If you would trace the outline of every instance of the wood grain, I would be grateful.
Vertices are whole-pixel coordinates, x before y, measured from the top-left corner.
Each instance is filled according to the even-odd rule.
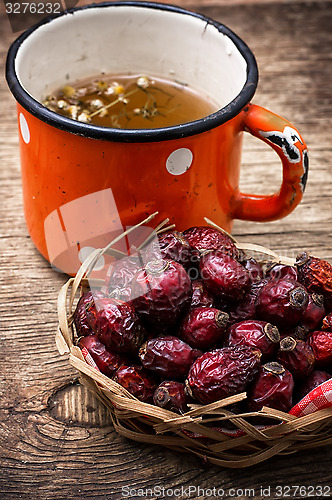
[[[259,487],[275,489],[277,485],[331,485],[332,473],[331,469],[332,451],[328,448],[275,458],[264,464],[241,472],[203,465],[198,459],[169,450],[127,441],[115,433],[105,409],[77,380],[77,374],[57,352],[54,341],[57,322],[56,305],[57,293],[67,277],[54,271],[35,249],[28,235],[23,215],[15,105],[5,82],[0,81],[1,134],[0,139],[0,177],[1,265],[0,310],[1,332],[0,357],[0,498],[7,500],[28,499],[34,500],[121,499],[122,488],[185,488],[193,487],[191,498],[202,499],[208,496],[196,489],[219,488],[226,490],[225,498],[231,498],[229,488],[239,488],[237,498],[249,498],[244,489],[255,488],[255,498],[262,498]],[[291,257],[303,248],[332,262],[332,197],[331,124],[332,112],[331,65],[332,43],[332,6],[330,2],[242,2],[225,1],[212,5],[204,1],[185,5],[225,23],[241,36],[255,52],[260,72],[260,82],[254,101],[291,120],[306,139],[310,153],[310,171],[307,189],[302,204],[287,219],[267,224],[235,221],[233,233],[239,240],[263,244]],[[280,180],[281,165],[274,153],[249,135],[245,141],[241,186],[244,192],[268,193],[276,189]],[[0,25],[0,58],[3,62],[9,46],[16,36],[12,33],[6,17],[2,14]],[[157,498],[143,495],[138,498]]]

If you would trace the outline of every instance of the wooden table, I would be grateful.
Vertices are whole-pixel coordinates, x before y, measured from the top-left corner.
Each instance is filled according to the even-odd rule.
[[[11,499],[102,500],[124,498],[129,487],[135,489],[159,486],[167,488],[193,488],[190,498],[200,499],[208,498],[208,488],[224,488],[226,498],[234,498],[234,487],[238,498],[253,496],[249,489],[255,488],[255,498],[264,498],[260,489],[271,487],[270,498],[277,498],[277,485],[331,485],[332,449],[327,448],[274,458],[260,465],[239,471],[203,465],[198,459],[171,451],[129,441],[117,435],[103,406],[77,382],[77,373],[57,351],[54,340],[57,323],[56,301],[58,292],[67,277],[54,271],[36,250],[28,235],[23,216],[15,102],[2,79],[0,108],[1,112],[0,162],[1,182],[1,272],[0,409],[0,499]],[[266,224],[235,221],[233,234],[241,241],[262,244],[291,257],[302,249],[332,262],[332,60],[332,3],[325,1],[234,2],[230,0],[213,4],[183,2],[186,6],[222,21],[245,39],[256,55],[260,72],[260,81],[254,101],[289,119],[297,126],[306,140],[310,154],[310,169],[307,190],[299,207],[284,220]],[[248,137],[245,141],[241,187],[244,192],[273,192],[280,181],[278,160],[275,154],[257,140]],[[16,38],[2,9],[0,25],[0,51],[2,65],[9,45]],[[166,498],[189,498],[185,493],[179,497],[175,493]],[[142,495],[135,498],[158,498]],[[299,493],[292,498],[304,498]]]

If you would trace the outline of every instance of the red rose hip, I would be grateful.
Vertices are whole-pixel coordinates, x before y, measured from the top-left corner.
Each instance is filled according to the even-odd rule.
[[[191,281],[183,266],[171,260],[155,260],[149,262],[145,267],[136,274],[132,282],[131,289],[131,302],[144,323],[149,328],[156,333],[165,333],[175,327],[181,316],[189,309],[192,292]]]
[[[286,337],[291,337],[302,340],[306,340],[306,337],[308,333],[308,329],[305,327],[298,325],[292,327],[283,329],[279,331],[280,335],[280,339],[282,339]]]
[[[310,293],[315,292],[323,295],[327,300],[332,300],[332,267],[330,263],[324,260],[311,256],[306,252],[304,252],[297,256],[295,264],[296,264],[298,272],[298,280],[307,288]]]
[[[264,278],[264,273],[263,269],[259,263],[253,258],[252,257],[248,258],[246,256],[243,260],[242,258],[240,262],[244,267],[248,271],[251,283],[254,283]]]
[[[203,404],[208,404],[235,394],[242,392],[252,380],[256,374],[260,365],[261,352],[259,350],[245,347],[232,346],[211,351],[205,353],[196,360],[190,368],[186,382],[186,388],[191,396]]]
[[[279,350],[277,354],[277,361],[287,368],[292,374],[294,378],[299,379],[307,377],[314,369],[315,359],[312,348],[304,341],[293,337],[286,337],[281,340]]]
[[[162,259],[172,260],[177,262],[183,266],[187,270],[192,264],[193,249],[192,248],[186,239],[183,234],[177,231],[168,231],[158,236],[158,242],[160,251],[160,255]]]
[[[109,350],[121,353],[136,353],[139,347],[145,339],[145,331],[141,324],[140,320],[132,306],[123,301],[111,298],[105,298],[98,301],[98,306],[96,326],[97,335],[99,339]]]
[[[137,256],[129,256],[122,259],[115,260],[108,268],[104,286],[105,291],[111,296],[127,302],[130,298],[130,294],[131,290],[130,286],[134,275],[141,267],[139,260]]]
[[[191,346],[191,347],[203,350],[209,350],[222,341],[229,317],[227,313],[221,311],[215,308],[209,307],[197,307],[186,316],[182,322],[179,331],[179,337]]]
[[[287,265],[273,262],[269,262],[269,263],[265,265],[265,277],[271,279],[289,279],[297,281],[298,276],[296,267],[294,266]]]
[[[238,256],[238,250],[236,246],[230,237],[225,234],[217,229],[209,226],[194,226],[184,231],[183,234],[186,239],[189,243],[191,247],[201,252],[208,250],[214,250],[222,248],[225,252],[236,257]]]
[[[227,335],[228,345],[234,345],[245,346],[259,349],[261,351],[263,359],[266,358],[271,357],[276,353],[280,339],[278,328],[267,322],[259,320],[246,320],[241,322],[233,324],[227,331]]]
[[[113,378],[113,380],[119,384],[138,399],[143,402],[149,403],[153,403],[153,395],[158,383],[156,378],[142,367],[140,366],[121,366],[116,372]]]
[[[261,288],[256,300],[256,313],[258,318],[269,322],[279,327],[289,327],[294,325],[299,322],[307,307],[309,299],[309,295],[304,286],[293,280],[282,279],[271,280]]]
[[[315,293],[309,294],[309,299],[307,307],[303,314],[301,318],[301,325],[309,331],[316,330],[321,326],[323,318],[325,317],[326,311],[324,305],[324,299],[323,295]]]
[[[250,279],[248,271],[246,270],[244,266],[230,256],[218,250],[206,253],[201,257],[200,268],[201,276],[207,289],[214,295],[229,301],[236,300],[240,300],[249,288],[250,284]]]
[[[153,396],[153,401],[156,406],[178,413],[182,414],[189,410],[188,403],[192,401],[190,397],[186,394],[185,389],[184,383],[176,381],[163,381],[156,389]]]
[[[332,332],[323,330],[325,331],[315,331],[310,334],[308,340],[308,345],[312,348],[316,362],[316,367],[321,367],[326,368],[330,370],[332,367]]]
[[[298,388],[297,393],[297,399],[300,400],[304,398],[307,394],[316,388],[323,383],[332,378],[330,374],[324,371],[320,370],[314,370],[307,378],[302,381]]]
[[[213,296],[207,291],[201,278],[196,280],[192,281],[192,295],[191,299],[190,308],[191,309],[198,307],[215,307],[215,300]]]
[[[90,354],[100,371],[111,378],[118,369],[129,362],[126,357],[117,353],[114,353],[106,349],[105,345],[101,342],[96,335],[89,335],[91,336],[81,337],[79,340],[78,345],[81,349],[86,348]]]
[[[90,290],[82,295],[79,300],[75,310],[73,318],[77,334],[78,337],[90,335],[96,332],[97,310],[97,301],[106,297],[106,295],[100,291],[96,290]]]
[[[139,350],[139,356],[144,367],[165,378],[181,378],[186,376],[191,365],[202,353],[201,351],[194,349],[182,340],[174,336],[164,336],[148,340]]]
[[[294,387],[294,382],[292,374],[283,366],[277,362],[269,362],[261,367],[248,392],[248,409],[251,411],[259,411],[264,406],[276,409],[287,413],[292,407],[292,398]]]
[[[234,305],[228,310],[229,316],[229,321],[231,324],[245,320],[252,319],[256,317],[256,299],[261,289],[268,281],[267,279],[263,279],[256,282],[252,282],[249,288],[242,299]]]

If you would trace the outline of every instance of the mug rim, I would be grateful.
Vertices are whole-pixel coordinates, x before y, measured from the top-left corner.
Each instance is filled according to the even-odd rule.
[[[118,142],[129,142],[136,143],[172,140],[195,135],[208,131],[219,126],[233,118],[250,102],[256,91],[258,80],[258,68],[254,54],[245,42],[227,26],[202,14],[173,5],[147,1],[123,0],[122,1],[106,2],[86,5],[62,11],[61,13],[46,17],[22,33],[11,45],[8,51],[6,62],[6,78],[10,91],[21,106],[34,116],[49,125],[61,130],[88,138]],[[30,95],[20,83],[15,67],[16,56],[22,44],[31,34],[42,26],[51,22],[63,16],[69,15],[77,11],[122,6],[127,6],[167,11],[194,17],[214,26],[220,32],[230,38],[246,62],[247,68],[246,81],[238,95],[225,106],[213,113],[197,120],[173,126],[149,129],[120,129],[89,124],[68,118],[50,110]]]

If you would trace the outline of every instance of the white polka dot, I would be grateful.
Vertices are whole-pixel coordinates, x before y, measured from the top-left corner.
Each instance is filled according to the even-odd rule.
[[[82,264],[85,260],[95,249],[94,247],[87,246],[81,248],[78,254],[79,259]],[[96,263],[93,269],[97,271],[103,269],[103,268],[105,264],[105,260],[103,256],[101,256]]]
[[[21,113],[20,112],[19,121],[22,138],[27,145],[30,141],[30,132],[25,116]]]
[[[169,173],[173,175],[180,175],[184,173],[188,170],[191,165],[193,159],[193,155],[190,149],[185,148],[181,148],[172,152],[168,157],[166,161],[166,167]]]

